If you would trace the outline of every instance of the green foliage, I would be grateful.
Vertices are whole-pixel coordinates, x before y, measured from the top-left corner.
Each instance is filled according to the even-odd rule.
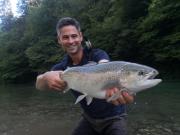
[[[150,65],[155,65],[166,77],[168,73],[168,76],[173,76],[173,78],[179,78],[180,59],[180,45],[179,47],[180,42],[180,38],[179,33],[180,29],[179,25],[180,21],[180,2],[177,0],[172,1],[164,0],[152,0],[152,2],[149,7],[149,14],[142,20],[138,23],[137,32],[138,37],[137,35],[139,45],[141,48],[141,61],[148,62],[152,64]],[[171,65],[170,69],[169,65]]]
[[[180,6],[180,2],[173,1],[173,2],[165,0],[157,1],[159,0],[153,0],[149,8],[149,14],[140,24],[138,28],[140,34],[139,41],[140,44],[147,48],[147,53],[151,51],[153,53],[154,57],[154,62],[161,61],[165,61],[168,59],[175,59],[180,60],[180,53],[179,55],[180,49],[179,44],[180,38],[179,34],[180,28],[178,24],[179,24],[180,16]]]
[[[11,41],[6,41],[6,42],[3,47],[2,46],[0,51],[1,53],[0,57],[1,57],[0,65],[1,79],[4,82],[14,82],[14,81],[18,82],[23,82],[26,80],[21,80],[23,74],[25,79],[26,78],[25,75],[30,75],[31,72],[29,70],[26,56],[25,55],[22,50],[23,50],[23,46],[20,45],[18,41],[13,41],[9,40]],[[17,47],[12,47],[12,45],[15,46]],[[7,36],[9,36],[8,34]]]
[[[59,61],[62,57],[63,53],[59,51],[59,48],[55,46],[56,44],[54,38],[55,37],[42,37],[42,39],[38,39],[40,40],[35,44],[27,49],[25,53],[29,59],[29,65],[31,69],[33,72],[37,72],[39,73],[47,71],[47,69],[51,69],[50,68],[54,63]]]
[[[61,49],[57,42],[55,29],[57,20],[62,17],[68,16],[76,18],[81,23],[83,34],[90,39],[94,47],[103,49],[108,52],[112,60],[123,60],[136,62],[152,66],[160,70],[161,76],[170,76],[179,78],[180,58],[180,9],[180,4],[179,0],[175,0],[171,1],[167,0],[46,0],[38,1],[38,3],[32,3],[29,5],[24,5],[25,1],[21,0],[19,6],[24,13],[24,15],[19,18],[14,18],[11,16],[4,16],[4,20],[2,20],[0,34],[0,82],[23,82],[32,80],[38,74],[50,70],[50,67],[62,59],[64,53]],[[169,67],[170,63],[172,65],[170,70]]]

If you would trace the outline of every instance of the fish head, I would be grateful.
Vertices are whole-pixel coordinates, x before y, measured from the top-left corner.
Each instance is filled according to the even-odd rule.
[[[157,70],[153,68],[146,66],[138,64],[129,64],[128,66],[127,64],[121,72],[122,76],[120,79],[120,82],[122,86],[132,93],[136,93],[140,91],[145,90],[149,88],[153,87],[160,83],[163,80],[159,79],[155,79],[155,77],[159,74]]]

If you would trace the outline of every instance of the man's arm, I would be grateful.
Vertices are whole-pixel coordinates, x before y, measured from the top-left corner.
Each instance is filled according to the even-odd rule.
[[[59,76],[61,75],[59,74],[63,72],[61,71],[51,71],[47,72],[43,74],[37,76],[36,84],[36,88],[40,90],[52,90],[63,91],[66,86],[66,83],[62,80],[61,80]]]

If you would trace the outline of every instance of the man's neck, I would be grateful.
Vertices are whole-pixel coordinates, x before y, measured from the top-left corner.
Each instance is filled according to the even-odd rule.
[[[81,61],[83,57],[83,49],[80,49],[78,52],[78,53],[70,55],[70,56],[72,60],[72,64],[74,65],[78,65]]]

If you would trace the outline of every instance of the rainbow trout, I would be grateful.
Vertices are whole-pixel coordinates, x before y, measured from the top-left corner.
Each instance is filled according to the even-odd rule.
[[[60,74],[61,79],[62,79],[67,82],[67,86],[66,91],[70,89],[83,93],[77,98],[76,103],[80,102],[82,99],[86,98],[87,104],[88,105],[91,103],[93,98],[105,99],[106,97],[106,90],[115,87],[119,88],[119,92],[115,93],[113,96],[108,99],[108,101],[114,100],[118,98],[121,91],[126,91],[130,93],[130,94],[134,94],[143,90],[145,90],[154,86],[158,84],[163,80],[159,79],[154,79],[158,74],[157,70],[153,68],[135,63],[120,61],[111,61],[113,62],[109,62],[100,64],[94,64],[82,66],[68,68]]]

